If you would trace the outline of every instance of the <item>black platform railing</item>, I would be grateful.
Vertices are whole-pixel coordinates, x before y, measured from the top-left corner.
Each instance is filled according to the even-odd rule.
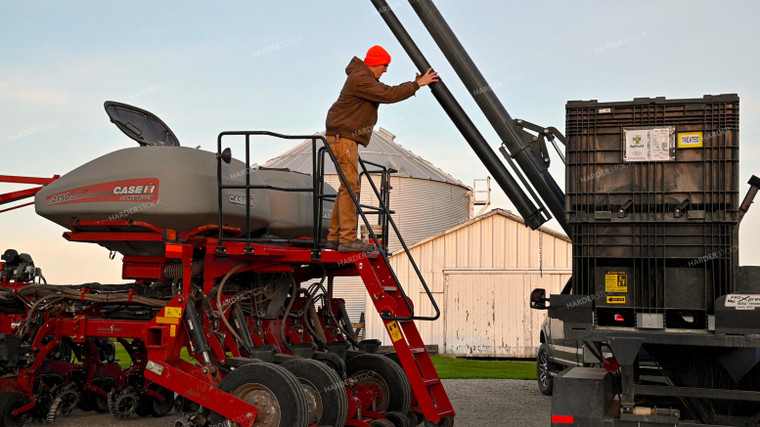
[[[381,241],[384,243],[388,241],[388,219],[390,215],[395,213],[395,211],[383,208],[389,205],[390,196],[389,192],[390,188],[390,176],[398,171],[392,168],[387,168],[379,164],[375,163],[359,158],[359,162],[377,167],[378,169],[369,170],[365,173],[363,170],[359,175],[359,186],[361,189],[361,179],[365,177],[372,182],[372,175],[379,175],[381,184],[379,193],[381,197],[380,202],[380,206],[375,206],[359,203],[360,211],[367,215],[377,215],[378,219],[377,224],[382,226]],[[318,149],[318,162],[317,177],[320,187],[318,193],[324,195],[321,200],[334,200],[336,195],[324,194],[324,157],[328,147],[322,147]],[[381,246],[379,241],[374,241],[380,250],[387,250],[387,246]]]
[[[218,134],[217,162],[218,210],[219,234],[217,252],[225,252],[222,242],[227,241],[246,242],[245,252],[253,253],[252,243],[305,243],[301,240],[270,238],[253,238],[251,227],[251,207],[252,203],[251,190],[258,189],[292,192],[311,192],[313,197],[313,231],[312,250],[313,256],[319,257],[321,225],[321,213],[324,195],[318,192],[319,187],[316,174],[312,174],[312,187],[284,187],[269,185],[251,185],[251,136],[267,136],[284,139],[310,139],[312,143],[312,152],[315,153],[318,139],[325,141],[323,136],[315,135],[287,135],[266,131],[229,131]],[[228,237],[224,235],[224,217],[223,190],[231,190],[234,189],[245,189],[245,224],[242,237]],[[231,162],[231,152],[229,148],[222,150],[222,142],[225,136],[245,136],[245,184],[224,184],[222,174],[222,162]],[[316,156],[312,156],[312,164],[313,170],[317,170]]]
[[[267,189],[276,191],[311,192],[313,197],[313,232],[311,244],[312,258],[317,260],[321,258],[323,228],[321,215],[323,211],[324,200],[333,200],[336,195],[324,193],[324,167],[325,153],[330,156],[341,182],[347,190],[370,236],[378,247],[379,252],[398,287],[410,315],[406,316],[393,316],[388,313],[381,313],[382,319],[403,321],[414,320],[432,321],[440,318],[440,310],[433,295],[392,217],[393,212],[389,207],[390,176],[396,170],[359,158],[361,169],[360,177],[365,176],[380,206],[362,205],[347,182],[345,175],[338,165],[337,160],[323,135],[286,135],[268,131],[227,131],[219,134],[217,141],[217,171],[219,232],[216,253],[226,253],[223,242],[246,242],[245,252],[254,254],[253,243],[305,244],[308,240],[301,240],[270,238],[252,238],[250,222],[251,206],[251,189]],[[266,136],[283,139],[291,139],[310,140],[312,147],[312,187],[282,187],[270,185],[252,185],[250,180],[251,148],[251,136]],[[396,237],[403,248],[435,312],[434,316],[414,316],[414,309],[390,263],[387,252],[381,244],[388,242],[388,226],[392,227]],[[224,235],[223,190],[245,189],[245,201],[246,218],[243,237],[228,237]],[[231,150],[227,148],[223,150],[223,138],[230,136],[245,136],[245,184],[224,184],[222,174],[222,162],[231,162]],[[379,223],[383,226],[380,240],[369,223],[365,209],[379,216]],[[377,187],[371,175],[379,172],[381,177],[381,190]],[[379,169],[368,170],[368,164]],[[317,150],[317,140],[323,144]]]
[[[384,320],[435,320],[440,317],[440,310],[420,270],[409,249],[401,235],[400,231],[392,217],[389,205],[382,197],[375,184],[372,179],[368,179],[369,184],[380,203],[381,208],[385,210],[383,217],[387,224],[383,230],[383,235],[387,240],[388,230],[387,225],[390,225],[393,229],[395,234],[398,239],[430,301],[436,314],[433,316],[414,316],[414,311],[408,301],[406,294],[400,285],[399,288],[411,314],[410,316],[392,316],[382,313],[381,316]],[[391,267],[386,251],[380,251],[381,256],[383,257],[396,283],[400,283],[394,271]],[[360,160],[360,166],[363,168],[361,174],[369,175],[366,164],[382,167],[381,165],[365,161]],[[370,237],[377,242],[378,238],[372,229],[367,223],[366,218],[363,217],[366,226]],[[390,185],[389,180],[387,185]]]
[[[390,210],[390,192],[391,186],[390,179],[391,175],[399,171],[393,168],[388,168],[379,164],[359,158],[363,170],[359,174],[359,183],[360,189],[362,178],[366,178],[372,187],[376,185],[372,177],[377,174],[380,178],[380,188],[378,192],[375,187],[374,191],[378,199],[379,206],[374,206],[361,204],[362,209],[369,209],[372,213],[376,213],[378,217],[377,225],[381,225],[381,235],[379,239],[373,234],[374,228],[368,228],[368,233],[378,245],[381,250],[384,250],[379,244],[381,241],[387,253],[389,240],[388,239],[389,223],[391,216],[396,211]],[[366,169],[366,164],[379,168],[370,170]]]

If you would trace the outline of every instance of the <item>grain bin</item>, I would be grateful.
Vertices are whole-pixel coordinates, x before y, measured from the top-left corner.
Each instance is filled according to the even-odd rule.
[[[395,213],[393,217],[406,243],[410,245],[457,225],[470,219],[472,210],[472,192],[471,188],[394,141],[395,135],[382,128],[373,132],[368,147],[359,146],[359,155],[363,159],[399,170],[391,179],[390,204]],[[297,172],[312,173],[311,142],[305,141],[299,145],[279,156],[268,161],[264,167],[287,168]],[[364,310],[364,286],[355,289],[351,286],[343,286],[342,296],[346,301],[350,317],[354,321],[358,321],[360,312]],[[378,203],[368,182],[363,180],[361,190],[361,204],[377,206]],[[325,164],[325,182],[338,189],[339,178],[331,161]],[[397,238],[391,234],[388,245],[391,253],[401,248]],[[377,221],[376,215],[368,217],[372,224]]]

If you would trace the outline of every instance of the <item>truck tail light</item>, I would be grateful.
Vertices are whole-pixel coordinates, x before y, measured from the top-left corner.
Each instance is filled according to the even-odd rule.
[[[551,420],[552,423],[565,424],[572,424],[574,423],[573,416],[559,415],[552,415]]]
[[[615,358],[613,357],[607,357],[603,362],[603,366],[606,371],[611,372],[617,371],[619,368],[619,364]]]

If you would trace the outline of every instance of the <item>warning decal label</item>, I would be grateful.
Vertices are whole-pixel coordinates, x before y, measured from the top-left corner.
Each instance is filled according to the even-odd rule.
[[[390,336],[393,342],[400,341],[403,337],[403,336],[400,330],[396,321],[392,321],[386,325]]]
[[[627,293],[627,272],[608,272],[605,276],[605,291],[608,293]]]
[[[180,307],[165,307],[165,317],[172,318],[180,318],[182,315],[182,308]]]

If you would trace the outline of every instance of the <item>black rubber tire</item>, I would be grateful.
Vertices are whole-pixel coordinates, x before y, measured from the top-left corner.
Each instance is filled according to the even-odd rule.
[[[135,412],[138,416],[142,417],[146,417],[150,415],[149,404],[148,397],[144,395],[140,395],[139,402],[137,408],[136,407]]]
[[[22,427],[26,421],[26,417],[22,415],[15,417],[11,415],[13,411],[29,402],[24,394],[16,392],[4,392],[0,394],[0,425],[7,427]]]
[[[158,386],[158,393],[164,397],[165,401],[161,402],[156,399],[151,399],[152,403],[150,408],[150,412],[153,417],[163,417],[171,413],[174,407],[174,403],[175,395],[172,391],[161,386]]]
[[[87,398],[90,392],[85,390],[82,394],[78,404],[78,408],[84,412],[88,412],[94,410],[91,399]]]
[[[407,413],[407,417],[409,418],[411,425],[415,427],[423,424],[425,420],[422,414],[417,412],[411,412],[411,411]]]
[[[281,415],[280,422],[275,425],[267,423],[267,427],[307,427],[309,414],[307,399],[300,383],[296,377],[283,367],[269,363],[256,363],[243,366],[232,371],[222,380],[219,389],[237,396],[245,400],[245,395],[239,396],[249,387],[266,388],[275,398]],[[213,411],[210,415],[210,424],[215,425],[222,425],[227,419]],[[254,427],[265,425],[259,422],[258,415]],[[237,426],[238,424],[230,422],[231,425]]]
[[[372,427],[395,427],[394,423],[386,419],[377,419],[372,421],[368,424]]]
[[[177,412],[186,413],[191,413],[199,411],[201,407],[201,405],[183,396],[180,395],[175,398],[175,408]]]
[[[547,349],[547,345],[544,343],[540,345],[537,356],[536,368],[537,374],[537,382],[539,390],[543,395],[552,396],[554,377],[551,370],[552,366]]]
[[[392,353],[385,355],[385,359],[390,359],[393,363],[391,364],[397,372],[403,379],[403,390],[407,404],[403,409],[395,410],[403,413],[407,413],[411,409],[412,395],[411,385],[410,384],[403,367],[401,366],[400,361],[397,361],[398,357],[396,353]],[[395,411],[392,409],[387,409],[390,411]]]
[[[451,417],[445,417],[447,418],[443,418],[439,423],[429,421],[425,421],[425,427],[453,427],[454,423],[454,419]]]
[[[137,414],[144,417],[150,415],[154,417],[163,417],[169,414],[173,410],[175,397],[173,392],[155,383],[151,383],[148,385],[148,389],[156,391],[164,397],[164,402],[161,402],[152,396],[143,393],[140,397],[140,402],[136,411]]]
[[[411,422],[407,415],[407,414],[399,412],[389,412],[385,414],[387,420],[393,423],[394,427],[413,427]],[[416,422],[416,416],[415,419]]]
[[[87,399],[90,406],[96,411],[102,413],[106,413],[109,411],[108,404],[108,398],[92,391],[87,391],[87,395],[82,399]],[[103,389],[108,394],[113,388],[118,386],[117,382],[114,378],[108,377],[102,377],[100,378],[93,379],[92,384]]]
[[[407,418],[411,426],[415,426],[415,427],[424,423],[424,417],[419,413],[411,412],[411,401],[412,397],[411,388],[410,386],[410,410],[406,412]],[[408,383],[408,378],[401,363],[397,353],[395,352],[385,354],[385,356],[393,361],[404,375]]]
[[[368,353],[359,355],[348,360],[346,364],[348,378],[354,380],[358,384],[363,385],[378,384],[383,389],[388,390],[388,396],[383,396],[377,407],[377,411],[394,411],[404,413],[409,412],[411,401],[411,387],[402,368],[391,359],[381,355]]]
[[[280,365],[296,376],[304,388],[311,389],[307,394],[316,392],[320,401],[318,405],[321,409],[318,414],[310,413],[310,423],[320,425],[345,426],[348,414],[348,400],[343,381],[335,371],[324,363],[311,359],[292,359]],[[310,411],[315,410],[309,401]]]

